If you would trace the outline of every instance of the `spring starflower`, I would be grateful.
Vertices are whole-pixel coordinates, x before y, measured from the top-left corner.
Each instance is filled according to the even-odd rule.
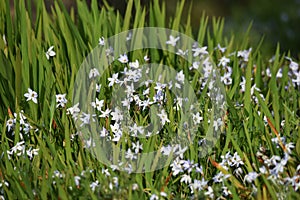
[[[24,96],[28,99],[26,101],[32,100],[33,102],[37,104],[37,100],[38,94],[34,91],[32,89],[28,88],[28,93],[25,93]]]
[[[53,51],[54,46],[51,46],[47,51],[45,54],[48,60],[51,58],[49,57],[54,57],[56,55],[55,51]]]

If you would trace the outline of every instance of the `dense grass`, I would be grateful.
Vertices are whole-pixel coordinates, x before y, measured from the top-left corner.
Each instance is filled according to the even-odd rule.
[[[13,18],[8,0],[0,6],[0,34],[4,36],[0,43],[0,93],[1,97],[0,112],[1,135],[0,158],[0,194],[3,199],[75,199],[79,198],[100,199],[145,199],[149,198],[176,199],[200,198],[267,199],[299,199],[300,175],[300,128],[300,81],[300,70],[297,62],[291,58],[289,53],[281,53],[279,43],[273,58],[265,58],[260,51],[260,43],[255,46],[248,44],[249,35],[247,31],[241,38],[224,38],[222,32],[225,20],[202,16],[199,21],[200,28],[194,37],[189,16],[186,22],[181,22],[181,17],[184,1],[177,5],[176,15],[166,24],[165,6],[156,0],[152,1],[150,8],[142,8],[138,1],[129,0],[124,18],[107,4],[99,10],[96,0],[92,0],[90,8],[84,1],[77,0],[78,12],[71,10],[69,14],[61,2],[56,0],[50,14],[46,10],[43,1],[35,1],[36,15],[33,21],[30,1],[15,1]],[[106,39],[116,34],[129,29],[149,26],[169,28],[195,38],[205,53],[217,67],[226,92],[226,112],[222,115],[221,126],[222,133],[217,143],[207,156],[201,157],[203,133],[210,131],[210,112],[204,68],[198,73],[188,67],[192,64],[182,62],[179,55],[166,56],[165,52],[146,49],[128,54],[129,62],[134,62],[137,58],[141,64],[147,62],[142,57],[147,54],[151,61],[171,66],[179,73],[183,72],[197,94],[202,119],[194,139],[187,150],[183,153],[167,167],[159,170],[137,174],[126,171],[114,170],[98,161],[91,153],[88,141],[81,138],[78,129],[76,115],[72,112],[74,87],[76,76],[84,59],[95,47],[99,46],[99,37]],[[139,140],[143,145],[143,151],[148,152],[167,144],[173,136],[166,133],[178,131],[177,122],[181,117],[172,106],[176,104],[174,95],[166,89],[164,91],[167,101],[162,101],[160,106],[166,106],[168,121],[160,133],[164,136],[155,136]],[[124,71],[130,64],[117,62],[117,54],[110,70],[105,72],[97,98],[104,101],[104,110],[99,110],[99,114],[110,107],[112,89],[107,78]],[[149,117],[147,111],[142,112],[142,107],[135,105],[130,112],[139,126],[145,125]],[[115,136],[112,127],[112,115],[98,120],[107,129],[110,136]],[[134,144],[138,142],[127,137],[118,148],[127,148],[134,151]],[[149,86],[149,99],[156,95],[155,84]],[[141,88],[137,92],[143,101],[142,93],[146,88]],[[27,89],[32,89],[36,94]]]

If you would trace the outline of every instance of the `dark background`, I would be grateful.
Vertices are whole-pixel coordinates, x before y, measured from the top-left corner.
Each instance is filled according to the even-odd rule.
[[[251,22],[253,22],[251,33],[251,39],[253,43],[257,43],[264,36],[263,50],[273,52],[278,42],[280,42],[281,50],[286,51],[291,50],[293,56],[299,57],[300,53],[300,0],[186,0],[184,14],[181,21],[184,22],[191,6],[191,22],[194,30],[198,31],[199,23],[203,10],[208,16],[225,17],[225,28],[224,33],[228,36],[234,34],[236,38],[243,35],[243,34]],[[123,15],[125,12],[127,0],[105,0]],[[176,15],[175,11],[176,5],[181,0],[165,0],[168,18]],[[76,1],[68,0],[63,0],[67,8],[76,7]],[[53,0],[45,0],[45,3],[50,12]],[[150,0],[139,0],[145,7],[149,7]],[[103,1],[99,0],[100,6],[103,5]],[[90,0],[86,1],[90,4]]]

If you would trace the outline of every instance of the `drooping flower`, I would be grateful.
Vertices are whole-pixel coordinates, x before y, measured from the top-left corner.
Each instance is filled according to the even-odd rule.
[[[96,78],[94,77],[100,76],[100,74],[98,70],[96,68],[92,68],[89,73],[89,78],[91,79],[92,78]]]
[[[91,183],[90,186],[91,190],[94,192],[97,186],[98,188],[99,184],[98,180],[97,179],[96,181]]]
[[[144,57],[144,61],[146,61],[146,62],[150,60],[151,59],[147,56],[149,55],[145,55]]]
[[[51,46],[47,51],[45,54],[48,60],[51,58],[49,57],[54,57],[56,55],[55,51],[53,51],[54,46]]]
[[[214,198],[214,192],[211,186],[210,185],[207,189],[207,192],[204,193],[205,195],[212,199]]]
[[[99,40],[99,45],[104,46],[105,45],[105,41],[104,37],[100,37]]]

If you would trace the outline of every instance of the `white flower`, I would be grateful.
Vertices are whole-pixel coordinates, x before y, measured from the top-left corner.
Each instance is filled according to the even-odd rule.
[[[31,149],[31,148],[26,151],[26,152],[28,156],[30,159],[31,161],[34,155],[38,155],[38,153],[39,149]]]
[[[91,106],[94,108],[95,108],[99,111],[101,111],[101,109],[104,105],[104,100],[99,100],[97,97],[95,102],[91,102]]]
[[[95,122],[94,116],[95,118],[96,114],[94,114],[90,115],[92,114],[82,113],[80,120],[82,121],[81,127],[82,126],[86,124],[90,124],[92,118],[93,123],[94,122]]]
[[[239,167],[239,165],[244,165],[244,164],[240,157],[237,153],[236,151],[231,159],[231,163],[230,166],[234,166]]]
[[[131,160],[137,159],[137,156],[130,150],[132,149],[128,149],[126,153],[125,154],[125,158],[127,158]]]
[[[248,182],[248,183],[252,183],[258,176],[259,175],[255,172],[250,172],[245,176],[244,180]]]
[[[101,88],[101,84],[96,84],[96,92],[98,92],[99,93]]]
[[[183,174],[181,178],[180,182],[184,182],[186,184],[190,184],[192,181],[191,177],[189,176],[191,175]]]
[[[29,88],[28,89],[28,93],[25,93],[24,96],[28,99],[26,101],[32,100],[33,102],[37,104],[37,100],[38,94],[34,91]]]
[[[53,50],[54,46],[51,46],[47,51],[45,54],[48,60],[51,58],[49,57],[52,57],[56,55],[56,54]]]
[[[150,200],[159,200],[159,196],[155,195],[157,194],[152,194],[150,198]]]
[[[24,143],[26,142],[22,141],[20,142],[19,142],[9,150],[7,150],[8,157],[10,160],[10,155],[12,155],[16,153],[17,153],[17,156],[20,156],[24,154],[25,152],[25,145]],[[18,153],[16,152],[19,151]]]
[[[170,121],[167,116],[167,114],[164,109],[163,109],[160,114],[156,114],[160,117],[162,125],[165,125],[166,122],[170,122]]]
[[[174,176],[176,176],[178,173],[183,172],[183,168],[181,164],[181,160],[179,160],[179,157],[177,157],[170,166],[172,167],[173,175]]]
[[[230,61],[230,59],[225,57],[224,55],[220,60],[218,66],[219,66],[223,65],[221,66],[226,67],[227,65]]]
[[[188,54],[188,50],[185,50],[185,51],[181,49],[177,49],[179,50],[176,52],[177,55],[184,56]]]
[[[138,189],[138,185],[139,184],[135,183],[133,184],[132,185],[132,190],[134,191]]]
[[[208,197],[212,199],[214,198],[214,195],[213,190],[211,186],[209,186],[208,189],[208,191],[204,193],[206,196],[210,196]]]
[[[295,76],[296,74],[296,79],[292,79],[292,82],[299,86],[300,86],[300,72],[294,72]]]
[[[176,38],[171,35],[170,34],[169,39],[170,40],[166,41],[166,44],[169,44],[174,47],[174,45],[175,47],[177,42],[180,38],[181,37],[176,37]]]
[[[224,181],[226,179],[230,177],[230,174],[228,174],[226,175],[221,172],[220,172],[213,177],[213,181],[216,183],[220,183]]]
[[[89,140],[83,140],[84,144],[84,148],[88,148],[95,147],[96,146],[95,141],[91,138],[87,139]]]
[[[100,37],[99,40],[99,45],[104,46],[105,44],[105,42],[104,37]]]
[[[160,192],[160,196],[165,197],[167,197],[167,193],[166,193],[162,191]]]
[[[252,51],[252,48],[251,48],[248,50],[238,51],[238,52],[237,56],[240,57],[244,58],[242,59],[247,62],[251,51]]]
[[[208,78],[212,72],[213,70],[213,66],[208,60],[204,60],[207,62],[203,63],[203,66],[204,78]]]
[[[15,123],[15,119],[9,119],[8,121],[7,119],[6,125],[8,129],[8,132],[14,128]]]
[[[139,144],[139,141],[135,142],[137,143],[132,142],[132,147],[135,151],[136,154],[137,152],[138,154],[139,150],[143,150],[143,144]]]
[[[129,131],[130,129],[131,136],[137,137],[137,135],[138,133],[143,134],[144,132],[143,128],[141,127],[143,126],[137,126],[137,125],[135,122],[133,126],[129,126]]]
[[[132,36],[132,34],[133,33],[129,32],[126,38],[126,42],[127,41],[131,40]]]
[[[124,64],[128,62],[128,56],[125,54],[121,55],[120,56],[118,59],[121,63],[125,63]]]
[[[293,143],[288,143],[285,145],[287,153],[290,154],[291,154],[293,148],[295,147]]]
[[[227,190],[229,189],[225,186],[222,187],[223,191],[224,192],[222,192],[224,196],[228,196],[233,193],[230,192],[230,190]]]
[[[242,81],[240,83],[241,88],[241,92],[245,92],[246,81],[245,77],[242,76]]]
[[[283,71],[282,68],[279,68],[279,69],[276,75],[276,78],[282,78],[283,74],[282,75]]]
[[[112,78],[108,78],[109,84],[108,86],[111,87],[115,84],[113,83],[118,83],[119,82],[118,77],[118,73],[114,73],[112,76]]]
[[[123,120],[123,115],[121,110],[117,107],[116,107],[114,112],[111,112],[110,115],[112,116],[112,120],[116,121],[117,122],[121,120]]]
[[[5,34],[4,34],[2,38],[3,38],[3,43],[4,41],[5,46],[7,46],[7,42]]]
[[[53,173],[52,178],[58,177],[59,178],[63,178],[64,176],[64,174],[63,174],[57,170],[56,169]]]
[[[183,84],[184,84],[184,81],[185,77],[182,69],[181,71],[177,73],[176,78],[177,81]]]
[[[114,142],[118,142],[122,136],[122,131],[118,130],[120,131],[118,131],[114,133],[113,132],[114,136],[112,140]]]
[[[221,81],[226,85],[231,85],[232,83],[231,73],[229,72],[227,73],[226,73],[222,76],[221,77]]]
[[[94,192],[96,187],[99,186],[99,183],[97,179],[96,181],[91,183],[90,186],[91,190]]]
[[[166,156],[168,156],[172,153],[170,152],[173,152],[174,149],[175,148],[170,145],[167,146],[162,146],[161,151],[162,154]]]
[[[103,127],[101,131],[100,132],[100,137],[104,137],[108,136],[108,131]]]
[[[145,55],[144,57],[144,61],[146,61],[146,62],[150,60],[151,59],[147,56],[149,55]]]
[[[194,124],[200,124],[200,123],[203,119],[203,117],[201,117],[199,112],[195,113],[197,114],[192,114],[192,116]]]
[[[203,177],[202,180],[200,180],[194,179],[194,183],[190,184],[191,193],[193,194],[194,192],[194,190],[199,190],[199,191],[203,190],[204,187],[207,186],[208,181],[205,181],[205,180]]]
[[[193,62],[192,67],[191,65],[190,70],[194,69],[198,69],[200,64],[200,62]]]
[[[67,114],[73,115],[71,116],[76,120],[77,119],[80,112],[79,103],[78,103],[73,106],[67,109]]]
[[[139,62],[137,59],[135,62],[131,62],[129,63],[129,67],[132,68],[136,69],[139,68]]]
[[[187,147],[182,148],[181,146],[177,144],[178,145],[174,145],[177,146],[175,148],[176,150],[175,155],[179,155],[179,156],[182,160],[183,156],[183,155],[187,149]]]
[[[216,48],[219,49],[223,54],[226,50],[226,47],[221,47],[219,43]]]
[[[101,109],[101,113],[102,113],[99,117],[105,118],[110,116],[109,115],[111,111],[111,110],[107,108],[105,111],[102,111]]]
[[[81,177],[79,176],[74,176],[75,185],[78,187],[80,184]]]
[[[268,172],[265,166],[263,166],[259,168],[260,173],[263,174],[267,174]]]
[[[96,78],[94,77],[100,76],[100,74],[98,70],[96,68],[92,68],[89,73],[89,78],[91,79],[92,78]]]
[[[65,107],[66,102],[67,104],[67,99],[65,98],[66,96],[66,94],[60,94],[56,95],[56,100],[57,106],[56,107],[62,106],[60,107]]]
[[[194,52],[193,56],[196,57],[200,55],[207,55],[208,54],[207,47],[208,46],[205,46],[200,48],[198,47],[191,50]]]
[[[293,61],[291,61],[289,67],[291,70],[295,72],[296,71],[297,71],[299,66],[298,63],[297,63]]]

